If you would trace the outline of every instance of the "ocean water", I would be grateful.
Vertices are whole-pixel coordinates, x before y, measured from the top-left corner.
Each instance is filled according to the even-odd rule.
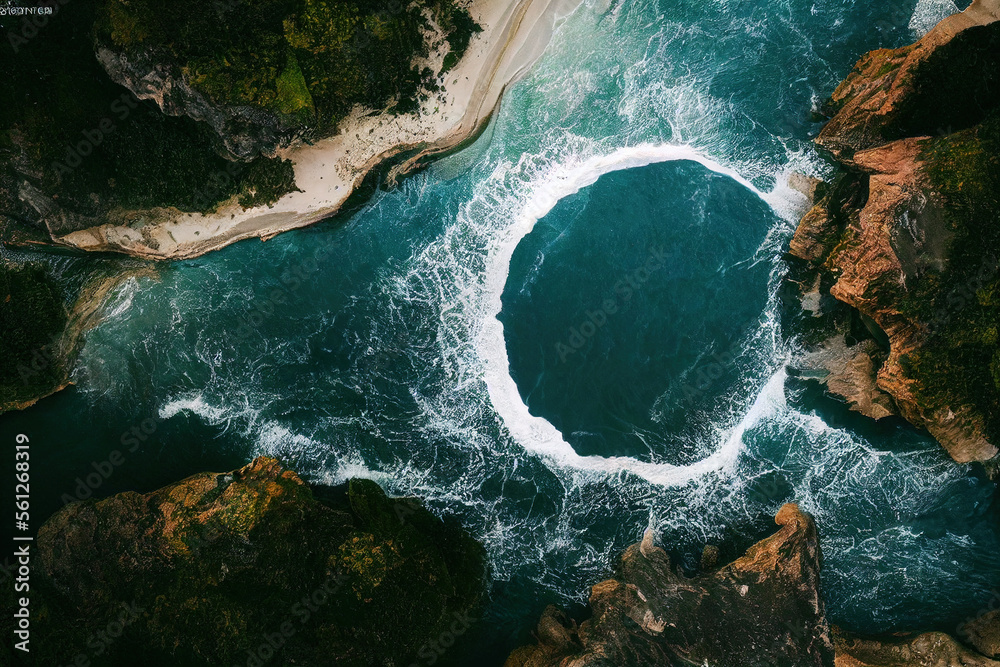
[[[729,558],[773,530],[773,513],[792,499],[817,518],[824,557],[823,586],[831,622],[864,633],[933,628],[948,631],[987,602],[1000,581],[1000,546],[993,485],[973,467],[954,464],[931,438],[900,423],[876,425],[852,417],[817,393],[786,382],[785,368],[796,347],[782,332],[777,292],[784,269],[782,255],[806,201],[786,184],[793,171],[821,177],[830,169],[810,144],[820,126],[811,115],[867,49],[906,44],[964,3],[896,1],[587,0],[561,24],[543,58],[510,92],[477,142],[374,198],[358,212],[262,242],[246,241],[195,260],[154,266],[156,276],[129,280],[112,296],[103,323],[88,333],[71,389],[0,421],[4,433],[28,432],[33,442],[34,505],[44,517],[70,497],[152,489],[200,470],[227,470],[261,454],[277,456],[315,483],[336,484],[356,476],[373,478],[393,494],[422,496],[435,513],[456,515],[488,551],[494,584],[483,624],[449,655],[460,664],[501,664],[510,648],[525,641],[546,603],[579,608],[591,585],[609,575],[616,556],[651,527],[682,566],[692,569],[705,543],[719,544]],[[76,279],[94,259],[50,258],[67,281]],[[84,480],[117,448],[125,461],[90,487]],[[108,268],[138,266],[134,260],[100,259]]]

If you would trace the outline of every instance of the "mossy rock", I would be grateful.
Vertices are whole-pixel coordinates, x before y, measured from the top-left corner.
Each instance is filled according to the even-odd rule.
[[[113,81],[95,56],[92,35],[97,17],[96,0],[76,0],[59,5],[58,12],[37,36],[16,48],[0,50],[0,67],[8,74],[9,84],[0,88],[0,211],[4,218],[3,240],[24,237],[49,240],[49,225],[58,235],[104,222],[109,211],[173,206],[185,212],[214,211],[219,203],[238,196],[245,206],[267,205],[295,188],[291,161],[260,156],[248,162],[235,163],[217,152],[218,138],[207,125],[189,118],[164,115],[153,101],[141,101]],[[287,103],[295,114],[308,114],[308,108],[297,108],[294,68],[276,70]],[[42,194],[50,211],[44,214],[21,199],[22,186],[26,182]],[[167,4],[155,11],[172,11]],[[211,32],[202,38],[210,43]]]
[[[66,507],[50,519],[39,532],[38,636],[45,637],[41,658],[48,664],[68,664],[83,650],[94,665],[242,665],[255,656],[263,663],[277,655],[283,665],[409,665],[424,644],[476,609],[483,592],[485,569],[483,549],[454,523],[438,520],[414,500],[392,500],[373,482],[354,480],[340,503],[318,501],[307,483],[272,459],[262,458],[228,474],[203,473],[146,495],[128,493]],[[98,656],[87,641],[118,620],[128,608],[133,617]]]
[[[905,359],[906,370],[920,383],[920,397],[925,408],[936,409],[957,404],[971,404],[985,420],[987,436],[992,442],[1000,442],[1000,376],[996,373],[1000,348],[997,338],[997,325],[1000,320],[1000,155],[1000,112],[996,112],[977,127],[926,141],[920,159],[931,186],[944,200],[947,223],[954,235],[948,250],[948,261],[945,270],[928,272],[901,301],[903,313],[927,326],[927,340],[920,350]]]
[[[298,122],[302,127],[323,132],[333,129],[328,120],[342,117],[356,104],[377,110],[392,105],[415,106],[421,85],[432,85],[433,78],[415,70],[413,60],[428,53],[423,33],[429,26],[425,13],[434,17],[448,41],[454,62],[465,52],[472,35],[481,30],[464,7],[450,0],[420,0],[408,3],[391,0],[366,0],[362,2],[335,0],[271,0],[232,7],[229,0],[207,3],[196,0],[180,0],[167,8],[149,0],[99,0],[96,32],[100,43],[130,56],[142,52],[158,52],[186,76],[191,84],[220,107],[248,105]]]

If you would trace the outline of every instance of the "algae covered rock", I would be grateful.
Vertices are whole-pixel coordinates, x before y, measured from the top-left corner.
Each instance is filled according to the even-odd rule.
[[[272,458],[258,458],[242,469],[223,474],[203,473],[145,495],[127,492],[103,500],[66,506],[43,526],[38,536],[40,604],[35,604],[42,664],[70,664],[82,654],[91,664],[198,665],[263,665],[273,658],[276,664],[321,665],[410,665],[425,646],[461,621],[466,628],[481,596],[485,573],[482,548],[455,524],[435,518],[414,499],[389,499],[373,481],[352,480],[345,489],[312,488]]]
[[[837,654],[835,667],[1000,667],[1000,663],[968,649],[947,634],[936,632],[879,639],[862,639],[842,632],[834,628],[834,640]]]

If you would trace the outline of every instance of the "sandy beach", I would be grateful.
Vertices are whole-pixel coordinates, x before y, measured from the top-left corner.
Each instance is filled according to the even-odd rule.
[[[270,206],[244,209],[234,201],[221,206],[215,214],[188,213],[172,208],[111,212],[109,223],[57,237],[59,243],[89,251],[114,251],[151,259],[178,259],[191,258],[253,236],[264,240],[284,231],[307,226],[336,213],[373,168],[403,153],[414,153],[393,168],[393,176],[405,174],[427,157],[450,150],[474,134],[487,121],[500,100],[505,88],[524,74],[544,51],[557,21],[575,9],[580,0],[475,0],[468,9],[484,31],[474,36],[462,60],[443,77],[442,90],[423,103],[418,113],[398,116],[358,108],[341,126],[338,134],[310,145],[295,145],[278,153],[293,162],[298,192],[289,193]],[[439,64],[445,53],[431,53],[429,65]]]

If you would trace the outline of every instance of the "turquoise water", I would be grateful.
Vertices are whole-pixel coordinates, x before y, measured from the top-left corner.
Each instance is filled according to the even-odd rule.
[[[822,176],[828,168],[811,147],[812,113],[865,50],[904,44],[951,3],[816,1],[586,3],[564,21],[539,65],[510,90],[489,128],[473,145],[376,197],[356,214],[262,242],[244,242],[196,260],[157,266],[158,277],[129,281],[112,297],[105,321],[88,335],[72,389],[0,421],[3,432],[27,432],[33,441],[36,508],[50,514],[135,426],[150,432],[93,493],[152,489],[196,471],[232,468],[261,453],[278,456],[316,483],[336,484],[355,475],[374,478],[394,494],[420,494],[435,512],[456,514],[489,551],[495,586],[484,629],[464,648],[481,664],[500,664],[510,647],[525,640],[545,603],[579,604],[625,547],[653,526],[676,557],[692,568],[705,542],[721,543],[730,557],[772,530],[772,515],[785,500],[794,500],[818,519],[825,559],[823,583],[831,621],[865,633],[931,627],[948,630],[987,601],[1000,573],[994,486],[971,467],[954,464],[929,437],[899,424],[874,426],[848,417],[819,395],[786,382],[784,368],[795,347],[781,333],[777,291],[784,268],[780,258],[806,201],[784,184],[792,170]],[[57,258],[51,262],[70,280],[85,268],[82,259]]]

